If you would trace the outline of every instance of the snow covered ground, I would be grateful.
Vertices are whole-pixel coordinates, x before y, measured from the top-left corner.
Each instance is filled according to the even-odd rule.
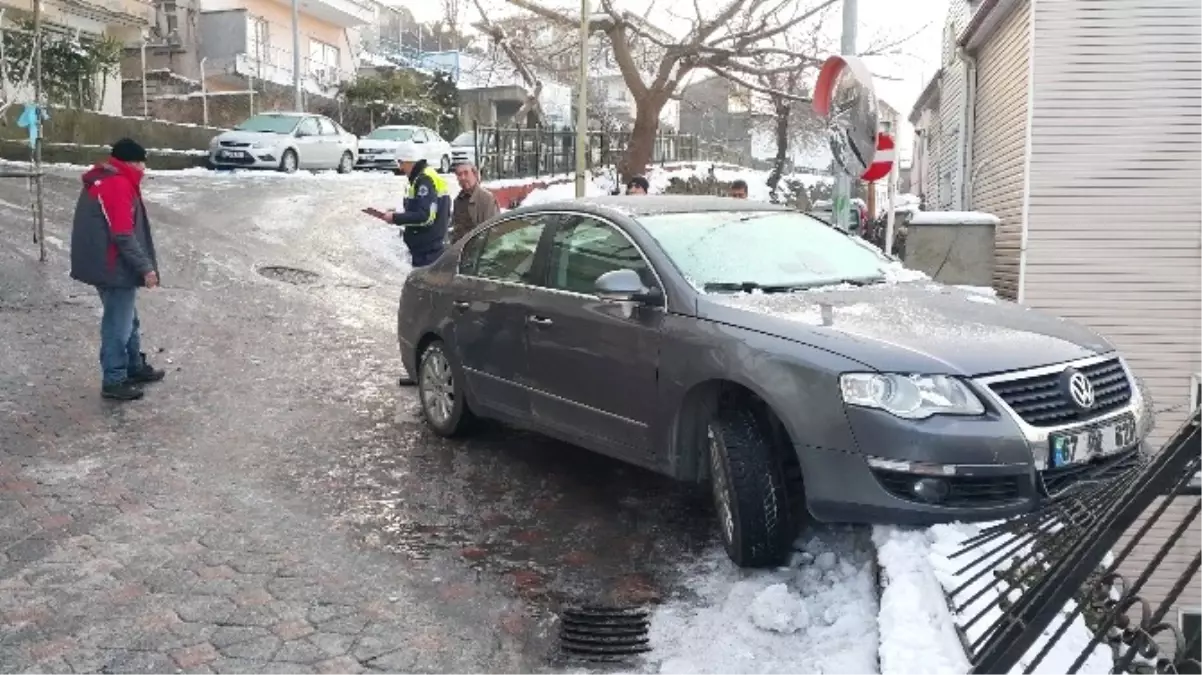
[[[717,545],[697,561],[684,562],[685,590],[669,599],[652,614],[652,651],[643,661],[641,671],[667,673],[966,673],[970,667],[955,630],[956,617],[948,607],[943,592],[962,583],[948,555],[978,528],[961,525],[918,530],[817,526],[804,533],[789,564],[771,571],[737,570]],[[394,208],[403,193],[405,180],[386,173],[329,174],[191,170],[149,172],[143,189],[148,200],[178,210],[203,210],[204,204],[188,202],[183,185],[192,181],[213,181],[216,194],[239,194],[235,187],[243,181],[290,182],[279,199],[260,203],[255,232],[268,240],[307,218],[318,218],[331,227],[345,227],[360,254],[365,247],[391,273],[409,269],[403,247],[394,232],[357,211],[363,207]],[[1089,637],[1080,619],[1036,672],[1061,673]],[[313,214],[309,197],[291,180],[339,191],[345,212]],[[655,167],[648,174],[653,193],[662,192],[672,177],[708,176],[709,163]],[[767,200],[766,173],[721,165],[713,171],[718,180],[746,179],[752,200]],[[539,179],[558,182],[530,193],[525,205],[573,198],[575,187],[569,176]],[[614,185],[613,175],[599,175],[588,183],[588,196],[608,195]],[[887,271],[891,282],[922,282],[927,276],[895,265]],[[1105,672],[1110,665],[1109,656],[1100,649],[1081,672]],[[962,287],[981,303],[998,302],[991,288]],[[389,312],[373,306],[364,310],[385,325],[394,320]],[[527,183],[520,179],[486,183],[493,187]],[[828,180],[814,175],[802,180]],[[452,194],[459,189],[452,179]]]

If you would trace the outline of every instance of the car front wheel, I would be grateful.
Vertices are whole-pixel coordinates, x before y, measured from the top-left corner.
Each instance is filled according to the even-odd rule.
[[[463,385],[459,375],[462,371],[454,364],[445,344],[439,340],[434,340],[425,347],[419,356],[417,379],[418,392],[423,413],[428,425],[440,436],[449,437],[460,435],[469,430],[476,419],[467,404],[463,391]]]
[[[283,154],[281,158],[279,170],[285,173],[295,173],[297,170],[299,165],[298,156],[295,150],[291,149],[287,149]]]
[[[706,430],[707,454],[712,492],[721,538],[729,556],[739,567],[764,567],[780,564],[791,550],[792,528],[784,478],[770,439],[749,409],[719,411],[710,421]]]
[[[354,168],[354,158],[351,152],[344,152],[337,167],[337,172],[341,174],[347,174],[352,172]]]

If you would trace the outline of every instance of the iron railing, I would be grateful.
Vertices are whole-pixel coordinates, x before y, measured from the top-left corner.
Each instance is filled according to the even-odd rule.
[[[575,172],[576,132],[571,129],[561,129],[475,126],[475,156],[482,175],[489,179],[549,176]],[[699,161],[713,159],[704,144],[690,134],[657,134],[653,144],[652,163],[662,163],[675,161]],[[631,133],[626,132],[589,131],[586,153],[587,168],[615,166],[629,145]]]
[[[1198,634],[1184,635],[1171,610],[1180,603],[1192,609],[1196,606],[1200,556],[1197,481],[1200,466],[1199,413],[1197,409],[1156,455],[1137,454],[1081,479],[1039,512],[991,527],[965,543],[951,558],[964,563],[957,576],[965,580],[949,594],[973,673],[1008,673],[1018,664],[1026,674],[1046,665],[1054,648],[1062,660],[1068,650],[1073,658],[1060,672],[1076,673],[1088,662],[1096,669],[1100,652],[1113,673],[1199,673]],[[1074,625],[1079,637],[1078,641],[1064,639]]]

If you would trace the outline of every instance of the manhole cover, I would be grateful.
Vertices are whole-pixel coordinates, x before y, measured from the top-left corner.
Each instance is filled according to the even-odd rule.
[[[579,608],[564,610],[561,614],[560,645],[564,655],[585,660],[607,662],[620,661],[633,656],[650,651],[649,638],[649,615],[646,609],[636,608],[586,606]]]
[[[296,285],[305,285],[314,283],[319,279],[320,275],[313,272],[301,269],[283,266],[260,266],[257,271],[260,275],[273,280]]]

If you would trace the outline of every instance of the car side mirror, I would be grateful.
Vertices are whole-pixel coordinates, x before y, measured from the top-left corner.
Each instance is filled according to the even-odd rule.
[[[595,294],[602,300],[613,302],[635,302],[652,306],[658,306],[663,304],[663,294],[659,289],[646,287],[638,273],[631,269],[619,269],[604,274],[598,277],[594,284]]]

